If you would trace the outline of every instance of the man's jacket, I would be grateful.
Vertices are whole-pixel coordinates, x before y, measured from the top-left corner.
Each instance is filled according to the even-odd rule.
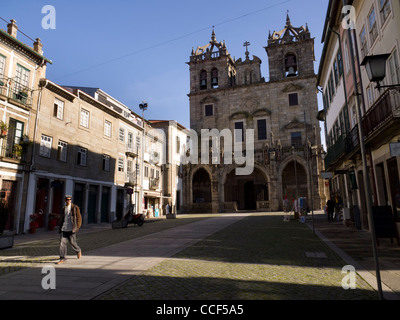
[[[80,210],[78,206],[72,203],[71,204],[71,214],[72,232],[75,233],[79,230],[80,226],[81,228],[82,220]],[[65,205],[61,210],[60,217],[60,221],[59,232],[60,234],[62,230],[61,230],[64,223],[65,217]]]

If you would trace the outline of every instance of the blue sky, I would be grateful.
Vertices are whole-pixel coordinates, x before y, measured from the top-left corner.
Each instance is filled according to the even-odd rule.
[[[262,59],[262,76],[268,79],[268,58],[264,48],[267,44],[269,30],[278,32],[285,26],[287,9],[293,26],[297,27],[308,24],[311,34],[315,39],[315,69],[317,73],[322,50],[321,36],[328,4],[328,0],[251,0],[245,1],[229,0],[204,0],[200,1],[184,0],[112,0],[79,0],[15,0],[0,2],[0,17],[6,20],[15,19],[20,30],[33,39],[40,38],[43,43],[44,56],[53,61],[53,65],[48,65],[47,78],[62,85],[98,87],[140,114],[139,105],[143,99],[148,103],[149,107],[145,114],[146,119],[175,120],[189,128],[189,67],[187,63],[192,49],[209,43],[213,26],[218,41],[226,41],[228,52],[236,59],[245,57],[244,41],[250,41],[249,53]],[[56,11],[56,29],[42,29],[42,20],[47,15],[41,12],[44,5],[52,5]],[[19,32],[18,39],[31,46],[33,42]],[[0,20],[0,27],[6,30],[6,23]],[[323,109],[320,101],[319,109]]]

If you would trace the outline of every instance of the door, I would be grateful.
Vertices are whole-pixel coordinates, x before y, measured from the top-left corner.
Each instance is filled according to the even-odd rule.
[[[245,209],[248,210],[256,210],[256,202],[254,188],[254,183],[253,181],[249,181],[244,184],[245,205]]]
[[[98,186],[92,185],[90,185],[89,188],[88,210],[88,223],[96,223],[97,200],[98,190]]]
[[[101,208],[101,222],[109,222],[109,204],[110,192],[110,188],[108,187],[103,187],[102,189]]]
[[[13,230],[14,221],[15,209],[15,203],[17,186],[18,182],[17,181],[13,181],[3,180],[2,186],[0,194],[0,200],[4,201],[8,207],[8,216],[6,221],[4,230]]]

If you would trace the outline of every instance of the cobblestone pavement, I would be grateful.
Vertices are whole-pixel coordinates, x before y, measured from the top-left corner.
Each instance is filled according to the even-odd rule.
[[[282,300],[293,299],[344,300],[377,299],[376,291],[358,273],[355,279],[356,290],[344,290],[341,283],[346,274],[342,274],[342,269],[347,263],[323,241],[315,235],[308,226],[297,221],[283,222],[282,214],[254,213],[183,250],[147,270],[131,276],[128,280],[104,293],[97,296],[97,300],[152,300],[156,299],[185,300],[214,300],[218,299],[231,300]],[[78,237],[78,242],[85,254],[99,248],[106,248],[114,244],[160,232],[164,230],[203,220],[217,215],[179,215],[177,219],[159,219],[147,220],[143,227],[131,226],[125,229],[110,229],[109,224],[103,227],[88,229],[83,228]],[[59,242],[57,234],[48,232],[45,236],[37,237],[42,240],[33,241],[34,236],[17,236],[15,247],[0,251],[0,277],[25,268],[38,266],[58,260],[58,248]]]
[[[357,274],[355,290],[345,290],[342,286],[343,275],[342,268],[347,264],[320,239],[314,236],[310,229],[297,221],[283,222],[281,215],[261,214],[255,214],[242,220],[182,251],[142,274],[136,275],[120,286],[96,298],[99,299],[132,299],[211,300],[270,300],[274,299],[287,300],[328,299],[326,300],[377,299],[376,293],[366,281]]]

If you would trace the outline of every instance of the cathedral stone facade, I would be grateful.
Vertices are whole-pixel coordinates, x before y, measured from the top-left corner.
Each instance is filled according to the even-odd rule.
[[[200,158],[202,142],[197,144],[199,161],[193,161],[185,167],[183,178],[184,188],[183,212],[234,212],[239,210],[277,211],[282,209],[283,198],[288,197],[289,201],[302,197],[307,198],[310,208],[320,209],[322,201],[319,190],[323,187],[318,177],[319,168],[321,164],[320,151],[320,129],[316,116],[318,112],[316,81],[314,70],[314,40],[311,36],[307,26],[298,28],[292,26],[288,15],[286,25],[281,31],[269,34],[266,48],[269,64],[269,82],[261,76],[261,59],[255,56],[249,57],[246,41],[245,59],[234,60],[228,52],[225,42],[218,42],[214,30],[209,43],[192,51],[188,64],[190,68],[190,127],[200,138],[203,131],[221,133],[216,144],[210,139],[209,161]],[[232,156],[229,162],[226,143],[236,144],[232,148],[232,154],[237,155],[235,148],[240,145],[242,158]],[[247,174],[237,174],[237,168],[242,168],[246,165],[251,165],[253,169]],[[239,160],[247,159],[251,152],[255,162],[245,164]],[[218,146],[219,154],[212,154],[213,146]]]

